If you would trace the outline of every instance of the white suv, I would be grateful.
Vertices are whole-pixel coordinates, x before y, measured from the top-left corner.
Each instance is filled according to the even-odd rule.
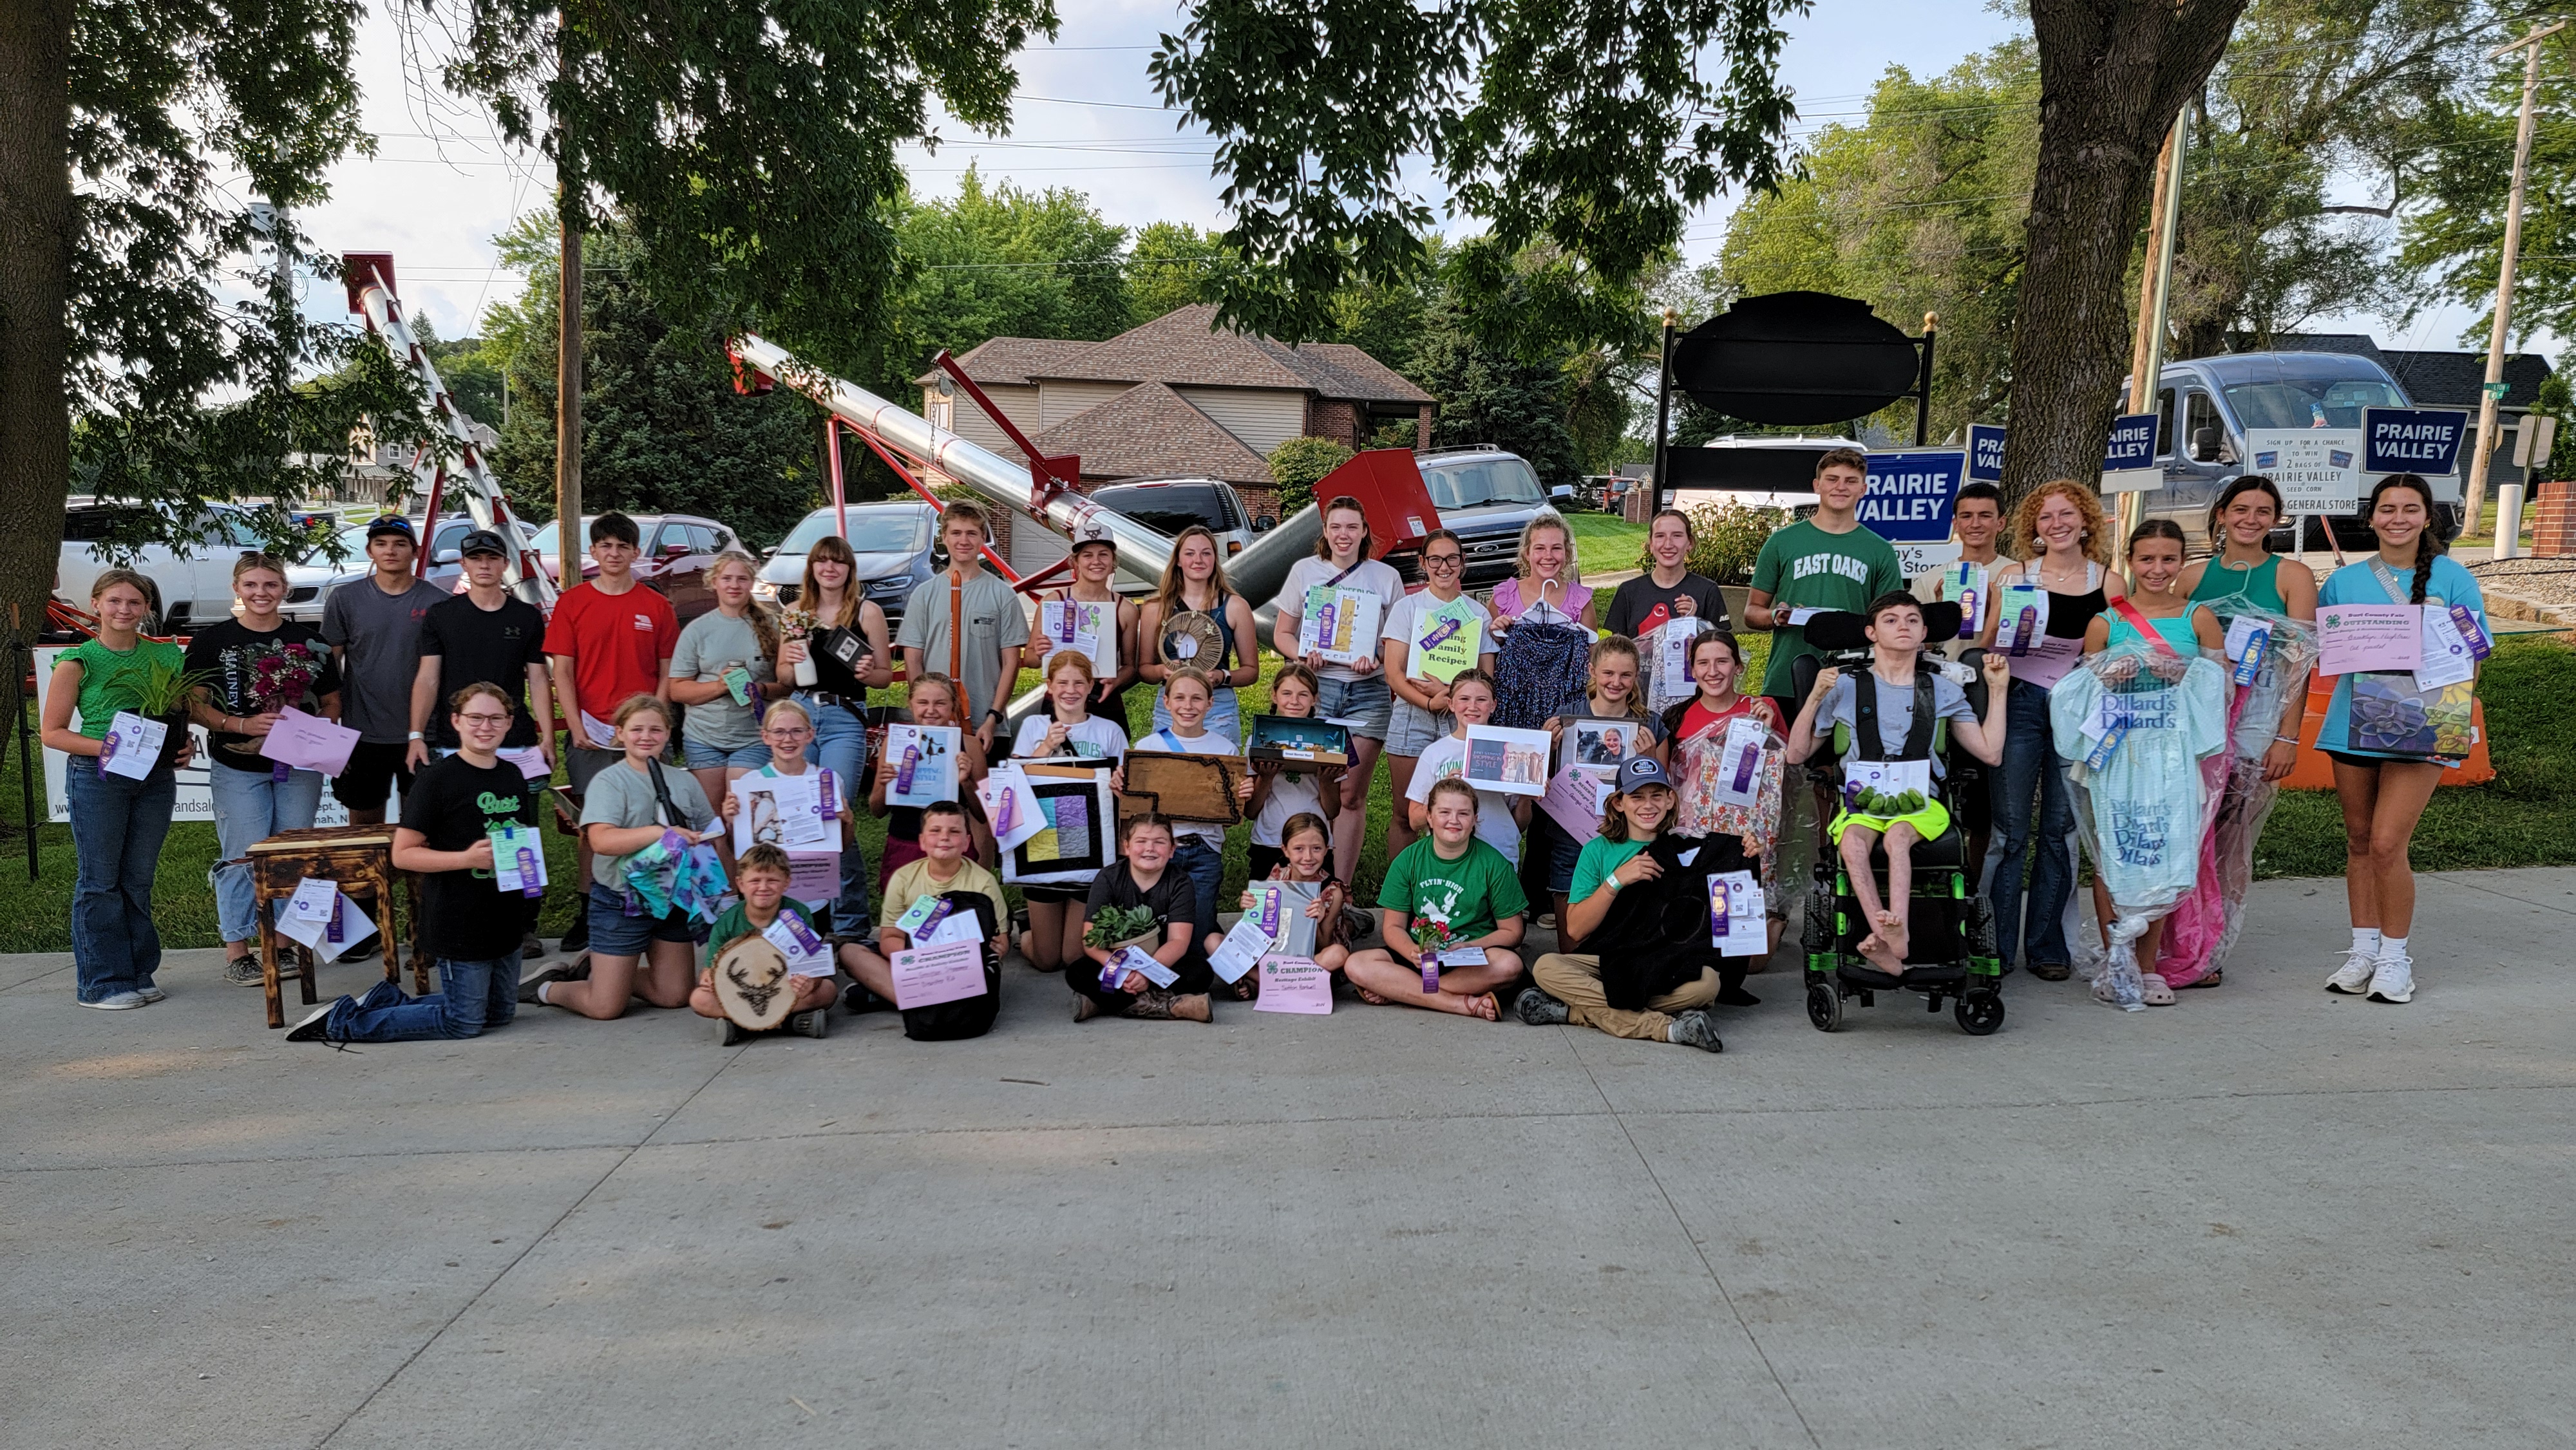
[[[261,539],[237,508],[210,504],[184,544],[147,543],[123,563],[150,578],[157,592],[158,633],[196,630],[232,615],[231,571],[241,552],[261,547]],[[124,505],[102,504],[92,496],[74,496],[66,500],[66,522],[55,581],[55,595],[86,611],[93,579],[118,562],[102,555],[99,548]]]

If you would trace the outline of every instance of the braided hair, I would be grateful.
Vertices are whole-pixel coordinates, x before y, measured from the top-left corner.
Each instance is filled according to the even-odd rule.
[[[2421,476],[2410,473],[2391,475],[2381,480],[2373,489],[2362,511],[2365,520],[2374,516],[2380,498],[2391,489],[2404,488],[2414,492],[2423,500],[2427,522],[2417,537],[2417,554],[2411,584],[2410,603],[2417,605],[2425,604],[2434,557],[2448,552],[2435,531],[2435,505],[2430,486]]]

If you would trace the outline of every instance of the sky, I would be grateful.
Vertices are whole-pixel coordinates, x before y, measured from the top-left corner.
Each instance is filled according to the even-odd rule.
[[[497,264],[492,240],[518,214],[548,205],[553,173],[540,155],[503,148],[489,119],[473,104],[424,89],[392,20],[377,6],[361,31],[359,61],[366,124],[380,139],[377,157],[345,160],[331,173],[331,200],[301,217],[321,249],[393,252],[401,293],[447,337],[472,334],[486,305],[515,296],[517,279]],[[1059,41],[1023,52],[1012,129],[1003,137],[983,137],[949,120],[934,124],[944,142],[934,157],[916,146],[904,153],[918,193],[951,194],[966,167],[1031,188],[1062,186],[1083,190],[1108,221],[1137,228],[1159,219],[1222,227],[1221,184],[1207,173],[1214,142],[1197,130],[1178,130],[1151,90],[1144,67],[1159,36],[1182,23],[1174,0],[1069,0]],[[1794,21],[1781,68],[1801,111],[1792,137],[1858,118],[1867,90],[1891,64],[1934,75],[1970,53],[2010,38],[2019,22],[1980,0],[1817,0],[1811,15]],[[2369,316],[2335,320],[2317,329],[2373,331],[2386,346],[2453,347],[2472,310],[2445,305],[2403,330]],[[1703,208],[1684,231],[1684,249],[1694,263],[1713,257],[1736,196],[1725,195]],[[306,288],[307,311],[324,316],[341,308],[338,287]]]

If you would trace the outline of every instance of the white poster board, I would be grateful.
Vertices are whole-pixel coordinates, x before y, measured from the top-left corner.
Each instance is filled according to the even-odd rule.
[[[177,793],[172,818],[174,822],[210,822],[214,820],[209,779],[210,747],[205,729],[191,725],[196,747],[194,763],[177,771]],[[41,751],[47,820],[67,823],[70,813],[65,785],[66,755],[48,748]],[[37,711],[40,719],[55,665],[69,647],[40,647],[34,651]],[[347,809],[327,787],[323,790],[314,825],[335,827],[348,824]],[[76,708],[73,717],[76,726],[79,720]]]
[[[2270,477],[2281,491],[2286,514],[2350,514],[2359,507],[2363,434],[2361,429],[2306,428],[2247,430],[2245,472]]]

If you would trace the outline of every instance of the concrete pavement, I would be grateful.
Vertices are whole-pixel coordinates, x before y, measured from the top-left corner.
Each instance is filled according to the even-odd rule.
[[[203,952],[163,974],[169,1002],[124,1015],[76,1010],[65,958],[0,958],[0,1305],[0,1446],[1167,1446],[2328,1447],[2570,1444],[2576,1275],[2566,1231],[2576,1190],[2576,1012],[2564,944],[2576,922],[2576,870],[2428,879],[2414,1005],[2381,1008],[2319,991],[2342,928],[2339,882],[2269,883],[2224,987],[2142,1015],[2092,1006],[2080,984],[2009,979],[2010,1023],[1990,1040],[1884,999],[1831,1039],[1807,1026],[1791,973],[1752,978],[1764,1005],[1726,1015],[1726,1054],[1343,1003],[1329,1019],[1220,1008],[1215,1026],[1070,1020],[1064,988],[1013,966],[997,1031],[972,1043],[912,1044],[889,1017],[835,1018],[835,1036],[717,1048],[712,1025],[676,1012],[599,1025],[541,1009],[487,1041],[332,1050],[284,1044]]]

